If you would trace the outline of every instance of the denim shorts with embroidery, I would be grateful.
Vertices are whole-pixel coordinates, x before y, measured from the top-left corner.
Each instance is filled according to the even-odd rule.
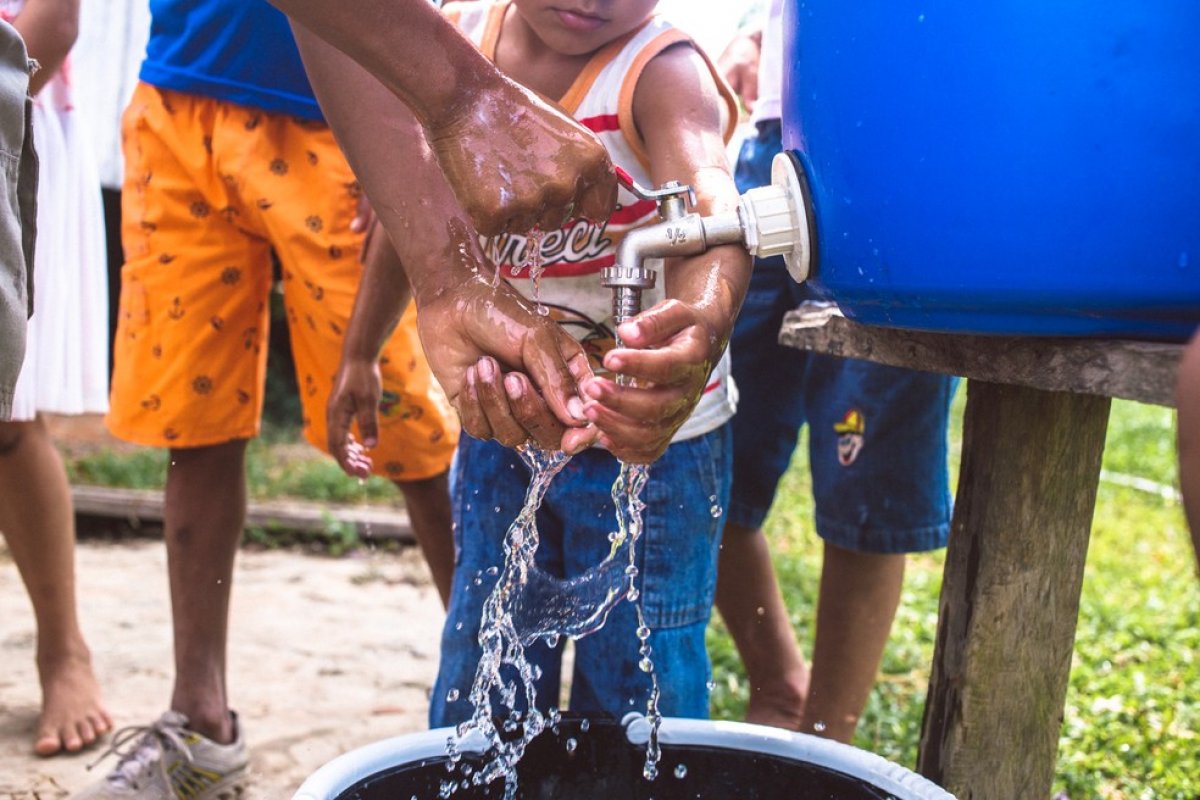
[[[780,478],[789,466],[801,426],[807,424],[817,532],[823,540],[847,549],[872,553],[916,552],[945,547],[949,533],[951,502],[948,483],[947,432],[950,404],[958,381],[952,377],[802,351],[777,342],[784,314],[813,296],[789,277],[782,258],[756,259],[750,285],[730,343],[733,377],[739,389],[738,413],[733,420],[734,473],[729,522],[742,527],[760,529],[774,500]],[[743,142],[735,175],[741,192],[770,182],[770,163],[782,147],[779,121],[760,122],[757,134]]]
[[[643,493],[645,529],[636,553],[642,602],[661,690],[659,708],[666,716],[707,717],[710,666],[705,647],[705,633],[715,592],[717,560],[724,515],[715,511],[728,505],[731,462],[728,424],[707,434],[673,444],[652,467]],[[488,571],[503,564],[503,536],[522,505],[530,474],[517,453],[499,444],[462,436],[452,474],[456,559],[452,593],[442,638],[439,672],[431,700],[430,721],[434,727],[456,724],[472,716],[467,698],[481,653],[477,640],[483,605],[498,579]],[[537,519],[541,540],[536,559],[541,569],[560,577],[575,577],[603,560],[610,548],[608,534],[616,529],[611,489],[620,465],[610,453],[594,448],[575,456],[552,481]],[[638,668],[637,618],[634,607],[624,599],[612,610],[603,629],[576,641],[569,709],[619,718],[629,711],[644,711],[651,686],[649,676]],[[537,683],[538,705],[543,711],[558,706],[564,642],[552,648],[540,640],[526,649],[529,660],[543,671]]]

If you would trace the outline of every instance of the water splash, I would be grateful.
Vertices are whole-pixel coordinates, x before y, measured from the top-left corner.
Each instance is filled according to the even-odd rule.
[[[555,709],[544,715],[536,709],[536,682],[542,673],[526,657],[526,648],[540,638],[554,648],[562,635],[577,639],[599,630],[614,607],[623,599],[636,604],[639,667],[651,677],[651,691],[646,705],[651,733],[643,775],[653,781],[661,754],[658,742],[660,689],[649,642],[651,632],[645,621],[637,587],[636,544],[643,531],[643,503],[640,498],[649,474],[649,465],[622,464],[612,490],[618,529],[609,536],[610,550],[604,561],[572,579],[560,579],[537,568],[535,559],[540,537],[535,518],[551,482],[571,458],[561,452],[546,452],[527,444],[518,451],[532,473],[523,507],[505,534],[504,546],[505,560],[502,568],[489,568],[488,575],[498,574],[497,581],[484,606],[479,635],[481,655],[469,697],[473,716],[456,729],[457,741],[474,732],[482,735],[486,744],[482,762],[470,777],[469,784],[480,785],[504,777],[506,800],[516,797],[516,766],[530,742],[548,727],[556,727],[560,716]],[[459,762],[452,757],[458,751],[453,739],[448,745],[452,772]],[[515,680],[506,679],[502,673],[515,673]],[[455,782],[446,782],[452,794]]]
[[[538,315],[546,316],[550,311],[540,302],[540,283],[545,268],[542,250],[542,245],[547,233],[535,226],[526,236],[525,260],[522,267],[528,270],[529,276],[532,282],[532,294]]]

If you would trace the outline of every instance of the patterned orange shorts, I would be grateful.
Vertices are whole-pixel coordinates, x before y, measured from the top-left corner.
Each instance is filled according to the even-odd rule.
[[[326,445],[325,409],[361,272],[358,256],[363,236],[348,229],[359,201],[359,186],[326,125],[140,84],[123,119],[126,170],[122,204],[125,253],[108,427],[116,436],[145,445],[186,449],[255,436],[259,431],[267,353],[268,301],[272,285],[272,249],[278,257],[307,439],[322,450]],[[383,397],[380,407],[380,443],[371,454],[376,473],[395,480],[418,480],[447,470],[458,436],[457,422],[424,360],[411,307],[382,353]]]

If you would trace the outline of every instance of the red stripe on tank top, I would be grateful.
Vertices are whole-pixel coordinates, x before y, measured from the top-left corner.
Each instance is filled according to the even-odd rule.
[[[606,115],[600,115],[579,119],[578,122],[582,125],[597,133],[620,130],[620,124],[618,114],[608,114]]]

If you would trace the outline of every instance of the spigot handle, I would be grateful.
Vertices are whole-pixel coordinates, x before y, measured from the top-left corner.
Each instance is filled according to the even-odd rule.
[[[648,189],[638,184],[628,172],[619,166],[614,166],[614,170],[620,184],[633,194],[642,199],[654,201],[660,204],[664,200],[674,197],[686,197],[689,207],[694,207],[696,203],[695,192],[691,186],[672,181],[657,189]]]

